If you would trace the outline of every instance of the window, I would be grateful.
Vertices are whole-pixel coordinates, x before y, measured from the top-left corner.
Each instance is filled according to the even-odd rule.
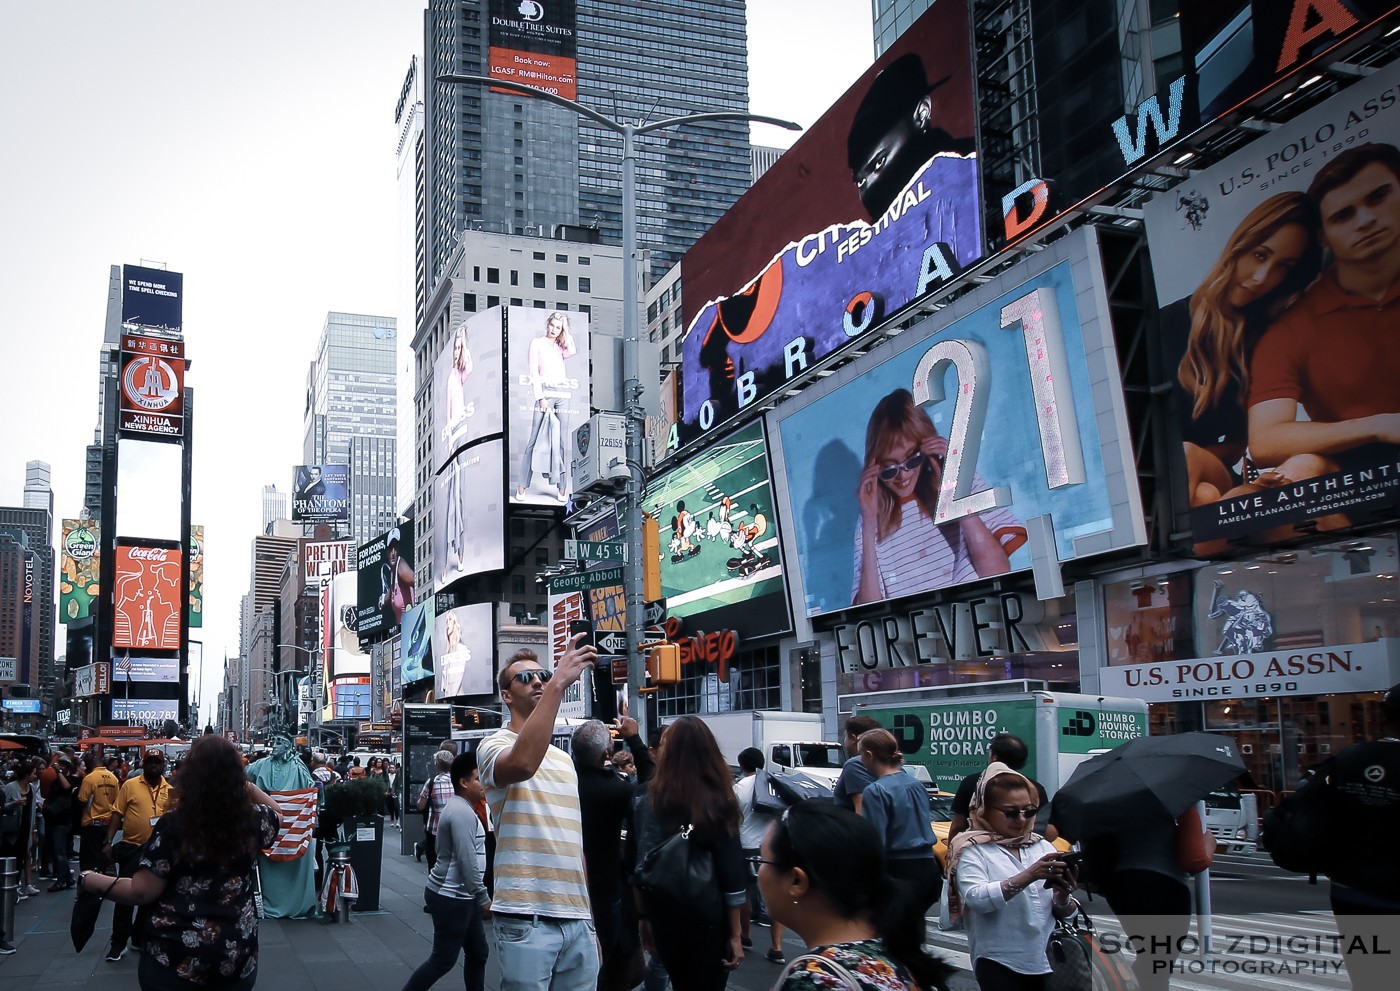
[[[519,307],[524,305],[522,298],[511,298],[510,305]]]
[[[591,279],[587,277],[578,277],[578,291],[581,293],[591,293]]]
[[[535,562],[538,567],[549,567],[549,552],[548,548],[537,548],[535,556]]]
[[[463,295],[463,307],[466,312],[475,312],[477,309],[477,298],[475,293],[468,293]]]
[[[500,298],[497,296],[487,296],[487,308],[499,306],[500,302]]]
[[[498,284],[500,281],[500,273],[498,268],[487,268],[487,282],[493,284]]]
[[[473,266],[473,280],[479,282],[481,278],[480,270],[480,266]]]
[[[520,595],[524,594],[526,590],[525,583],[525,579],[523,575],[513,575],[511,582],[511,590],[513,595]]]
[[[568,291],[569,287],[569,283],[568,276],[563,274],[556,274],[555,285],[557,291]]]
[[[546,288],[546,277],[544,273],[540,272],[533,273],[533,288],[542,289]]]
[[[546,256],[544,252],[539,251],[535,251],[532,256],[533,260],[537,260],[541,261],[545,260]]]
[[[510,285],[515,286],[519,285],[519,272],[515,270],[511,270],[510,275]]]
[[[568,258],[567,254],[555,254],[555,260],[557,263],[561,263],[568,264]]]
[[[591,265],[591,261],[590,257],[586,256],[579,256],[577,260],[578,265],[583,266],[587,266]]]
[[[586,304],[578,306],[578,312],[587,315],[591,315],[591,306]]]

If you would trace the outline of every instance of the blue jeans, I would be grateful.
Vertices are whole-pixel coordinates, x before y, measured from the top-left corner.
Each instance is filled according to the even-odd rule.
[[[599,966],[595,931],[591,919],[555,920],[494,914],[493,925],[501,974],[500,991],[596,991]]]
[[[73,880],[71,868],[68,857],[71,827],[67,822],[62,824],[49,824],[49,833],[54,854],[54,876],[56,881],[65,884],[71,884]]]
[[[425,991],[453,968],[460,953],[465,953],[463,974],[466,991],[483,991],[488,949],[481,912],[476,902],[447,897],[431,890],[425,890],[425,909],[432,917],[435,926],[431,955],[410,977],[403,991]]]

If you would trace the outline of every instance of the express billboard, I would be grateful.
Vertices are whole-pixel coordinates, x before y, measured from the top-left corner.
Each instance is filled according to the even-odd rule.
[[[135,544],[118,544],[114,552],[115,560],[113,586],[113,647],[124,649],[175,650],[180,649],[181,625],[185,596],[181,581],[182,551],[177,547],[165,547]]]
[[[157,327],[179,332],[182,326],[183,273],[132,265],[123,265],[122,323],[146,327]]]
[[[503,432],[503,310],[498,306],[466,317],[453,331],[434,365],[433,392],[433,429],[434,471],[439,471],[462,448],[482,438]]]
[[[433,556],[436,591],[442,591],[461,577],[504,568],[504,493],[502,487],[503,441],[494,438],[457,454],[436,478],[434,484],[434,509]]]
[[[292,494],[292,519],[294,523],[348,525],[350,517],[349,466],[340,464],[304,465],[295,467]]]
[[[495,631],[494,606],[488,603],[455,607],[436,616],[433,643],[435,698],[440,700],[459,696],[494,695],[496,691],[494,648]]]
[[[118,429],[124,434],[150,440],[181,441],[184,435],[183,378],[185,369],[184,344],[182,340],[123,333],[120,355],[120,388]]]
[[[1193,537],[1209,554],[1226,538],[1270,542],[1296,535],[1299,523],[1332,531],[1392,513],[1400,498],[1400,391],[1400,291],[1374,276],[1400,267],[1400,67],[1391,64],[1146,204],[1144,214],[1161,312],[1161,340],[1167,384],[1171,387]]]
[[[809,616],[926,592],[1032,567],[1032,521],[1049,516],[1058,562],[1140,544],[1145,536],[1097,242],[1094,230],[1085,229],[1043,250],[778,408],[774,476],[782,480],[784,515],[793,529]]]
[[[526,84],[569,99],[577,99],[577,75],[576,0],[490,0],[488,71],[491,77]],[[517,93],[507,90],[495,90],[519,97]]]
[[[401,636],[401,673],[402,685],[406,687],[434,676],[434,664],[432,644],[435,622],[435,602],[433,596],[427,596],[404,613]]]
[[[648,483],[643,507],[660,522],[662,549],[659,575],[669,614],[704,630],[732,629],[749,638],[790,630],[777,515],[762,424],[756,421]]]
[[[982,255],[983,247],[967,0],[943,0],[928,10],[735,204],[686,255],[679,441],[684,444],[754,405]]]
[[[587,421],[590,411],[590,345],[588,314],[511,306],[506,311],[507,334],[509,475],[507,481],[512,504],[564,505],[571,490],[572,435],[574,428]]]
[[[414,569],[414,526],[411,520],[405,521],[358,548],[356,555],[358,583],[357,599],[358,617],[357,632],[362,640],[367,641],[396,630],[401,626],[404,612],[416,602],[416,575]]]
[[[62,524],[62,559],[60,576],[59,619],[64,623],[89,617],[93,603],[100,591],[100,522],[92,519],[63,519]]]

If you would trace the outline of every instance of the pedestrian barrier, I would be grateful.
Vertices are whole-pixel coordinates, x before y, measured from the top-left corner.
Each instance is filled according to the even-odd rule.
[[[19,862],[17,858],[7,857],[0,860],[0,940],[13,941],[17,934],[14,930],[15,922],[15,914],[20,884]]]

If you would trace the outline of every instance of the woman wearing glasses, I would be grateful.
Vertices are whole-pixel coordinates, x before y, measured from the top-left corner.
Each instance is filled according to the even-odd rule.
[[[917,946],[900,948],[884,939],[893,901],[883,844],[871,823],[848,810],[829,803],[810,801],[794,804],[767,830],[758,857],[750,858],[757,868],[757,884],[775,922],[791,928],[806,942],[807,952],[792,961],[774,986],[776,991],[943,991],[953,969]]]
[[[1027,540],[1024,527],[1005,509],[992,510],[937,527],[934,523],[948,441],[938,434],[927,413],[915,404],[911,392],[901,388],[879,400],[867,425],[865,461],[856,492],[861,516],[855,539],[853,604],[873,602],[1009,572],[1009,554]],[[973,490],[987,487],[980,479],[974,479]]]
[[[1077,872],[1049,842],[1032,830],[1038,806],[1036,789],[1029,780],[1003,763],[993,762],[982,775],[970,807],[971,827],[955,836],[948,855],[950,912],[965,922],[974,974],[982,991],[1041,991],[1051,968],[1044,948],[1057,918],[1071,915],[1078,908],[1071,894],[1077,885]]]
[[[942,879],[933,849],[936,842],[931,826],[931,811],[928,795],[922,784],[903,770],[902,755],[895,737],[887,729],[877,728],[862,733],[857,742],[857,752],[863,765],[875,777],[862,793],[860,815],[871,822],[879,836],[886,854],[888,872],[896,886],[895,912],[898,920],[886,934],[891,950],[906,956],[916,951],[924,942],[926,914],[940,896]]]

